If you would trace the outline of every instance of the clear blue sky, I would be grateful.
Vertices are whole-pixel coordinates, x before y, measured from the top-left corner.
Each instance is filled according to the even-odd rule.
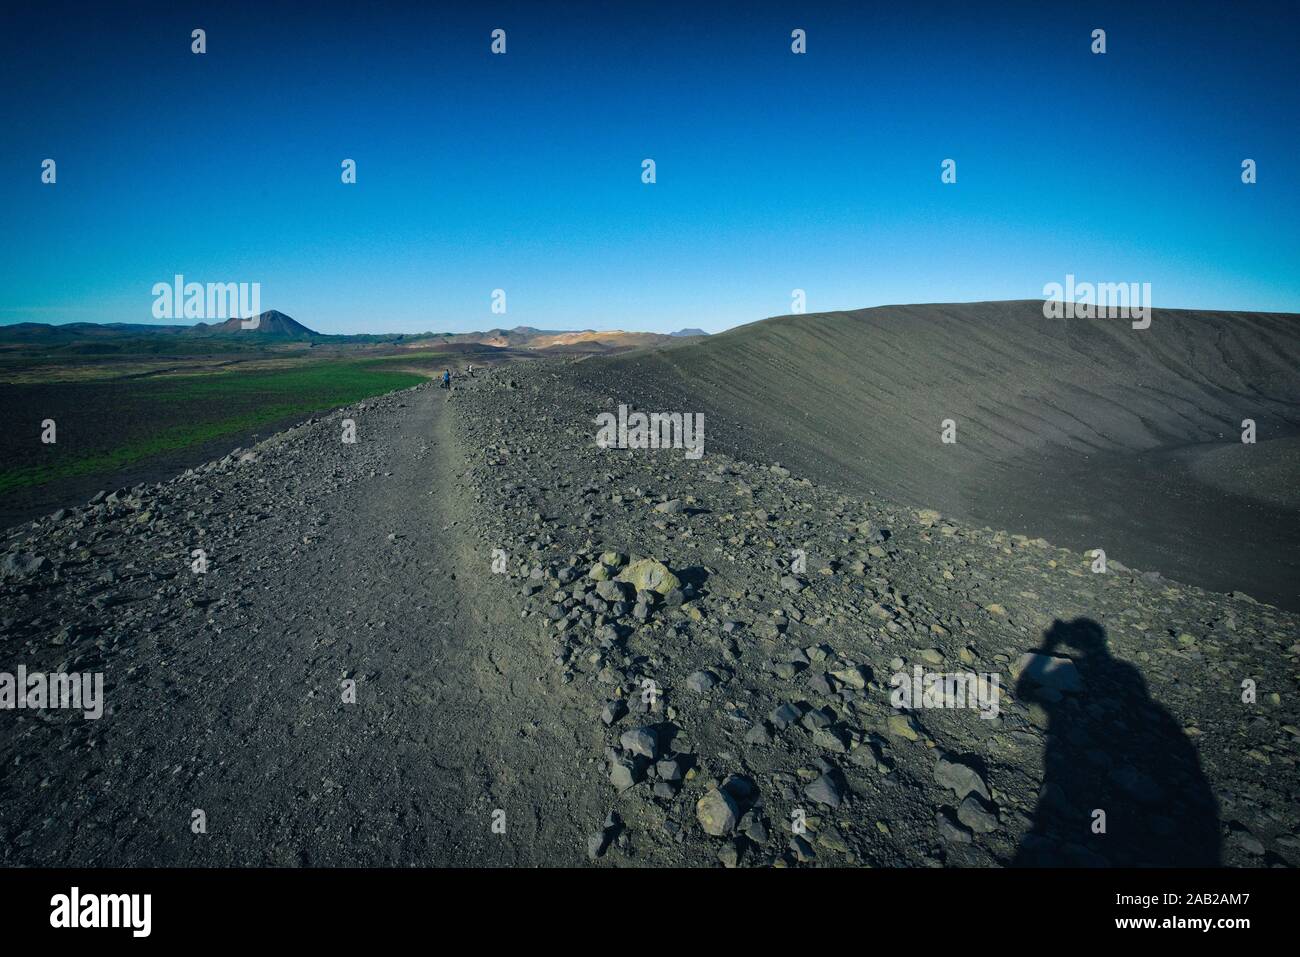
[[[151,321],[152,285],[180,273],[197,282],[260,281],[263,302],[323,332],[445,331],[519,325],[551,328],[718,329],[790,311],[790,290],[806,289],[809,312],[890,303],[1038,297],[1047,281],[1151,282],[1156,306],[1300,311],[1300,17],[1291,3],[1013,4],[991,14],[979,3],[538,3],[347,3],[333,12],[268,4],[6,4],[0,19],[0,321]],[[489,32],[507,29],[508,54],[490,55]],[[808,54],[790,53],[792,28],[808,30]],[[40,184],[40,162],[57,159],[58,184]],[[1092,28],[1106,28],[1108,53],[1090,54]],[[192,28],[207,29],[208,53],[190,53]],[[357,185],[339,182],[344,157],[358,161]],[[1259,183],[1241,184],[1242,159],[1257,160]],[[491,315],[490,293],[507,292],[508,315]],[[939,182],[944,158],[957,160],[957,184]],[[656,159],[658,183],[641,184],[644,157]]]

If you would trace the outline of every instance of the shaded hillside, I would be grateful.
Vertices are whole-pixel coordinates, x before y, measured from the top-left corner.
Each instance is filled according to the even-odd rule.
[[[889,307],[765,320],[677,348],[584,363],[579,372],[604,388],[643,396],[665,408],[706,412],[708,447],[782,462],[816,477],[1077,547],[1102,547],[1117,559],[1224,590],[1238,588],[1296,607],[1297,547],[1296,446],[1269,443],[1300,434],[1300,316],[1156,310],[1150,329],[1136,331],[1124,320],[1046,320],[1039,301]],[[1259,470],[1293,477],[1284,493],[1268,479],[1248,479]],[[1255,419],[1259,444],[1239,442],[1243,418]],[[957,443],[941,443],[941,422],[956,422]]]

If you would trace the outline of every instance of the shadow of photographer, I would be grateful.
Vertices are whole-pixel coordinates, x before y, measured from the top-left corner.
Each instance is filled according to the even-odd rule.
[[[1078,866],[1177,867],[1220,865],[1219,806],[1200,767],[1198,756],[1178,722],[1150,696],[1139,669],[1110,655],[1105,630],[1095,621],[1079,617],[1069,622],[1057,621],[1045,632],[1041,647],[1025,659],[1014,693],[1020,702],[1040,704],[1048,716],[1043,784],[1030,831],[1024,835],[1013,863],[1017,866]],[[1069,659],[1053,656],[1058,647],[1072,650]]]

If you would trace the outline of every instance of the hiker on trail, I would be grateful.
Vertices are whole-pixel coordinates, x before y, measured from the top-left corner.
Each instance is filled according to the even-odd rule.
[[[442,381],[442,388],[449,388],[450,380],[450,371],[445,369],[443,374]]]

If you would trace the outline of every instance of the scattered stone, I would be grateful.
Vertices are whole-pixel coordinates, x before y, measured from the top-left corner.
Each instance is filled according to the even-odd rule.
[[[658,755],[658,734],[655,728],[647,726],[624,731],[620,738],[620,743],[623,749],[633,754],[653,760]]]
[[[742,854],[742,847],[739,841],[732,840],[724,843],[719,849],[718,854],[718,858],[725,868],[731,869],[740,865]]]
[[[972,835],[970,831],[955,819],[951,808],[943,808],[936,815],[936,823],[941,837],[947,842],[969,844],[972,840]]]
[[[779,731],[800,720],[802,711],[792,703],[782,703],[768,715],[772,725]]]
[[[602,580],[597,583],[595,591],[600,598],[606,601],[613,602],[622,601],[630,597],[629,586],[625,583],[613,580]]]
[[[1067,658],[1057,657],[1029,651],[1021,656],[1014,671],[1014,675],[1018,680],[1027,682],[1066,693],[1077,693],[1083,690],[1082,679],[1073,661]]]
[[[816,852],[810,843],[802,836],[796,834],[791,836],[789,847],[794,853],[798,861],[803,862],[810,862],[816,859]]]
[[[864,690],[871,676],[870,670],[859,666],[851,665],[829,672],[833,677],[842,683],[857,690]]]
[[[758,721],[753,724],[747,732],[745,736],[745,741],[750,744],[763,746],[770,745],[774,739],[765,721]]]
[[[811,800],[832,808],[838,808],[842,802],[845,789],[842,777],[838,772],[833,771],[828,773],[823,773],[805,787],[804,794]]]
[[[983,777],[977,769],[957,758],[947,755],[940,755],[935,766],[934,775],[937,783],[954,791],[959,799],[974,793],[987,800],[991,800],[991,795]]]
[[[25,579],[30,578],[49,569],[51,564],[45,557],[22,552],[10,552],[0,563],[0,578],[7,579]]]
[[[601,720],[606,726],[610,726],[617,722],[620,718],[626,714],[628,710],[626,702],[621,699],[612,699],[605,704],[602,711]]]
[[[721,837],[730,833],[735,828],[739,815],[739,810],[735,801],[728,793],[717,788],[710,788],[698,801],[696,807],[697,819],[706,833],[715,837]]]
[[[687,687],[692,691],[698,693],[707,693],[718,684],[718,677],[709,670],[699,670],[690,674],[686,679]]]
[[[640,780],[641,776],[637,767],[633,762],[623,759],[612,761],[609,774],[611,782],[618,791],[622,792],[631,788]]]
[[[920,730],[914,718],[909,714],[895,714],[889,716],[886,724],[888,732],[892,735],[911,741],[919,740]]]
[[[964,799],[957,809],[957,817],[960,822],[976,833],[987,833],[995,830],[1000,826],[995,811],[977,795],[972,793]]]
[[[593,833],[587,838],[587,851],[589,859],[595,860],[604,855],[611,842],[615,839],[622,828],[622,822],[617,813],[611,810],[605,820],[601,830]]]
[[[682,780],[684,775],[683,762],[679,756],[660,760],[656,764],[656,773],[661,780],[671,782],[677,782]]]

